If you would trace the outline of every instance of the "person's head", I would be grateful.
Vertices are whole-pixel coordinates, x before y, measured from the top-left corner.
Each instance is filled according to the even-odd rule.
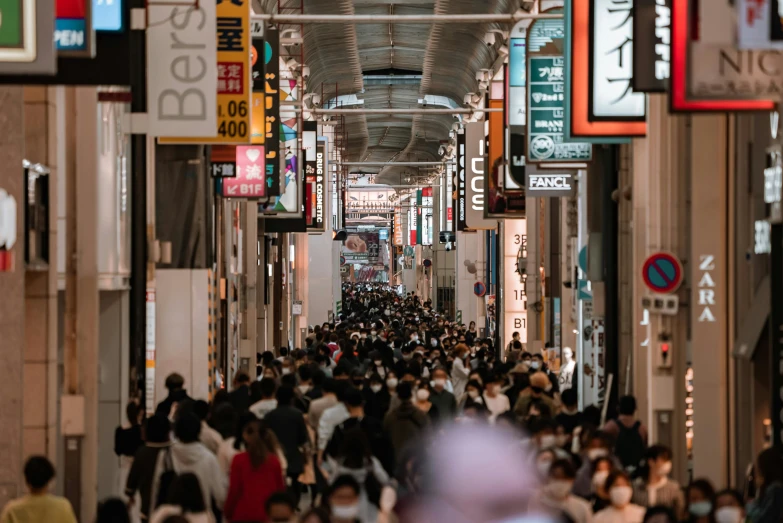
[[[467,394],[470,399],[474,400],[478,399],[481,395],[483,391],[483,387],[482,387],[481,383],[475,380],[472,380],[467,382],[466,389],[465,388]]]
[[[297,368],[297,373],[299,380],[299,385],[312,385],[313,377],[313,368],[309,365],[302,365]]]
[[[435,369],[432,373],[433,383],[434,389],[439,392],[445,389],[448,379],[448,374],[444,368],[440,367]]]
[[[516,331],[512,333],[512,340],[515,341],[519,341],[520,339],[520,333]]]
[[[291,386],[283,385],[276,390],[276,398],[279,406],[288,406],[292,405],[295,395],[295,391]]]
[[[243,371],[239,371],[235,376],[234,381],[235,388],[238,388],[242,386],[249,386],[251,380],[249,374]]]
[[[774,482],[783,482],[783,456],[778,448],[768,448],[761,452],[756,459],[755,464],[755,480],[756,484],[759,489],[759,496],[762,500],[766,493],[767,487]]]
[[[264,377],[260,382],[259,387],[262,399],[267,400],[275,398],[277,386],[275,379],[267,377]],[[266,376],[266,369],[265,374]]]
[[[584,451],[585,455],[590,461],[594,461],[601,457],[609,456],[610,442],[608,436],[602,432],[595,432],[590,435],[584,445]]]
[[[495,373],[486,380],[485,387],[485,391],[488,397],[492,398],[497,397],[500,393],[503,381],[503,377],[500,373]]]
[[[423,379],[419,381],[416,392],[416,400],[420,402],[428,402],[430,398],[431,394],[431,387],[428,381]]]
[[[209,415],[209,405],[206,401],[202,400],[196,400],[193,405],[193,413],[202,421],[206,421]]]
[[[732,489],[726,489],[717,493],[715,497],[714,510],[715,523],[741,523],[745,517],[744,503],[740,493]]]
[[[659,506],[650,507],[645,513],[643,523],[677,523],[679,521],[671,508],[659,505]]]
[[[170,393],[183,389],[185,381],[182,375],[176,373],[172,373],[168,375],[165,381],[165,386]]]
[[[109,498],[99,504],[96,515],[96,523],[130,523],[130,518],[127,506],[125,502],[118,498]]]
[[[572,359],[574,355],[573,350],[569,347],[564,347],[562,353],[564,360],[564,361],[568,361]]]
[[[535,459],[535,467],[539,477],[542,480],[548,477],[550,469],[556,458],[554,450],[550,449],[542,449],[537,452]]]
[[[355,478],[349,475],[341,475],[336,478],[327,491],[325,497],[334,521],[343,522],[352,522],[359,518],[359,499],[361,487]]]
[[[561,400],[564,406],[569,413],[575,412],[578,408],[578,398],[576,390],[573,388],[564,390],[561,394]]]
[[[351,380],[354,386],[355,387],[360,390],[364,387],[364,375],[358,368],[351,373]]]
[[[556,432],[556,424],[551,419],[541,418],[540,417],[531,423],[529,428],[533,438],[539,449],[544,449],[553,448],[557,445]]]
[[[25,462],[24,471],[25,482],[31,494],[43,494],[48,491],[48,487],[55,475],[55,469],[51,462],[44,456],[32,456]]]
[[[174,432],[177,439],[181,442],[187,444],[199,441],[202,426],[201,421],[193,412],[184,412],[182,413],[178,413],[174,426]]]
[[[548,377],[545,373],[541,372],[536,372],[530,376],[531,395],[535,398],[540,398],[551,384]]]
[[[203,492],[198,479],[196,475],[192,473],[183,473],[178,475],[169,488],[168,498],[167,502],[169,504],[181,507],[183,513],[202,513],[206,511],[204,500]]]
[[[713,510],[715,494],[715,490],[710,481],[706,479],[696,479],[687,486],[686,491],[686,502],[688,509],[688,513],[694,518],[707,518],[712,514]]]
[[[412,397],[412,386],[406,382],[402,382],[397,385],[396,390],[397,395],[399,399],[403,402],[410,401]]]
[[[636,413],[637,405],[636,400],[634,396],[627,395],[620,398],[619,405],[619,414],[622,415],[632,416]]]
[[[130,401],[126,406],[126,417],[129,423],[133,426],[139,425],[142,421],[144,415],[144,411],[137,401]]]
[[[266,379],[277,380],[278,374],[275,364],[276,362],[270,362],[268,365],[264,366],[262,374],[262,379]]]
[[[146,420],[144,434],[145,432],[145,441],[148,443],[164,443],[170,441],[171,423],[167,416],[160,414],[156,414]]]
[[[647,450],[645,454],[645,460],[647,467],[648,479],[656,479],[667,476],[671,473],[672,467],[672,454],[670,449],[663,445],[652,445]]]
[[[343,394],[342,400],[349,413],[353,416],[359,416],[363,415],[363,411],[364,399],[362,394],[357,388],[349,387]]]
[[[330,519],[328,511],[323,508],[312,508],[301,517],[300,523],[330,523]]]
[[[470,349],[465,345],[463,341],[456,345],[454,349],[454,354],[456,358],[464,359],[470,353]]]
[[[399,383],[399,380],[395,372],[391,371],[386,374],[386,384],[390,393],[396,393],[396,389]]]
[[[549,468],[548,481],[544,489],[547,496],[554,500],[562,501],[568,497],[571,491],[576,475],[576,470],[569,460],[565,459],[560,459],[553,462]]]
[[[333,379],[341,381],[346,381],[350,379],[350,373],[348,369],[344,366],[337,366],[333,371]]]
[[[607,497],[608,493],[605,489],[606,481],[614,468],[611,458],[607,457],[602,457],[597,459],[592,463],[593,473],[591,481],[592,491],[597,494],[601,495],[603,497]]]
[[[612,506],[619,509],[623,508],[630,503],[633,494],[633,490],[630,479],[627,473],[621,470],[613,470],[609,475],[605,484],[605,489],[608,494]]]
[[[296,509],[295,502],[291,495],[285,492],[277,492],[268,497],[265,505],[265,509],[269,523],[289,523],[294,520],[296,513]]]

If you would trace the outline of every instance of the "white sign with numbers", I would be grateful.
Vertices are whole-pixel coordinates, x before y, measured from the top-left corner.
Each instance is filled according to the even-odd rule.
[[[512,341],[513,333],[518,332],[522,343],[527,343],[527,299],[524,280],[524,274],[526,270],[527,248],[526,219],[506,219],[504,223],[504,259],[503,308],[503,342],[505,347]]]

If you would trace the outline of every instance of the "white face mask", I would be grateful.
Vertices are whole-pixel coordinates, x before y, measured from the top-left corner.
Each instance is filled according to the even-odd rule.
[[[418,389],[416,393],[417,399],[420,401],[426,401],[428,400],[430,395],[430,391],[426,389]]]
[[[604,470],[595,472],[592,478],[592,485],[594,493],[598,488],[603,487],[609,475],[609,470]]]
[[[357,519],[359,512],[359,504],[357,503],[352,505],[337,506],[337,505],[331,507],[332,514],[335,518],[339,519],[352,520]]]
[[[551,382],[545,387],[544,391],[549,392],[552,390],[553,386]]]
[[[370,386],[370,388],[373,393],[377,393],[381,391],[382,389],[382,385],[380,384],[374,384]]]
[[[377,360],[375,362],[374,360],[374,364],[377,368],[378,367],[382,366],[383,361]]]
[[[629,486],[615,486],[610,489],[609,494],[612,505],[618,508],[621,508],[627,505],[630,501],[632,497],[633,493],[633,489]]]
[[[606,457],[608,454],[606,449],[602,448],[594,448],[588,450],[586,454],[589,460],[592,461],[602,457]]]
[[[411,338],[411,340],[415,342],[419,340],[418,335],[412,335]]]
[[[561,500],[565,498],[570,494],[572,487],[572,482],[565,480],[553,480],[544,487],[545,493],[551,498],[557,500]]]
[[[471,399],[476,399],[479,395],[478,391],[473,390],[471,390],[467,392]]]
[[[376,331],[371,331],[371,335],[373,338],[376,337],[377,333]]]
[[[288,367],[283,367],[282,369],[282,373],[283,375],[287,375],[291,373],[291,369]]]
[[[303,394],[305,394],[310,391],[310,385],[299,385],[298,387],[299,391]]]
[[[540,441],[540,449],[546,449],[554,447],[556,443],[556,439],[555,435],[549,434],[541,436]]]
[[[722,507],[716,510],[714,515],[715,517],[716,523],[741,523],[743,516],[743,512],[740,507],[730,506],[725,506],[727,507]]]
[[[530,363],[530,367],[535,370],[538,370],[541,366],[540,362],[537,360],[532,360]]]
[[[438,343],[438,340],[436,338],[432,338],[434,339],[431,339],[431,345],[432,347],[436,347]]]
[[[445,387],[446,383],[446,380],[441,378],[439,378],[433,380],[433,385],[436,387]]]
[[[389,388],[392,389],[396,389],[396,388],[398,384],[398,379],[396,378],[389,378],[386,383]]]
[[[536,462],[536,467],[538,472],[541,477],[546,477],[549,473],[552,463],[552,461],[548,459]]]

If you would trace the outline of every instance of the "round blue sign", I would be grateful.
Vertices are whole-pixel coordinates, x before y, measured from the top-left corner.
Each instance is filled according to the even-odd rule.
[[[652,255],[644,262],[642,273],[643,279],[646,285],[652,292],[664,294],[674,292],[681,284],[683,277],[683,270],[680,261],[670,253],[661,252]]]
[[[486,293],[486,286],[481,282],[476,282],[474,285],[474,294],[479,297],[483,297]]]

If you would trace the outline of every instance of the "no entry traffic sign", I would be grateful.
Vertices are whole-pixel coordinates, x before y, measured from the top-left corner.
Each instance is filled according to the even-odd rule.
[[[663,294],[674,292],[679,287],[682,282],[683,276],[683,269],[679,260],[672,254],[665,252],[659,252],[648,257],[643,265],[642,276],[645,284],[652,292]]]

